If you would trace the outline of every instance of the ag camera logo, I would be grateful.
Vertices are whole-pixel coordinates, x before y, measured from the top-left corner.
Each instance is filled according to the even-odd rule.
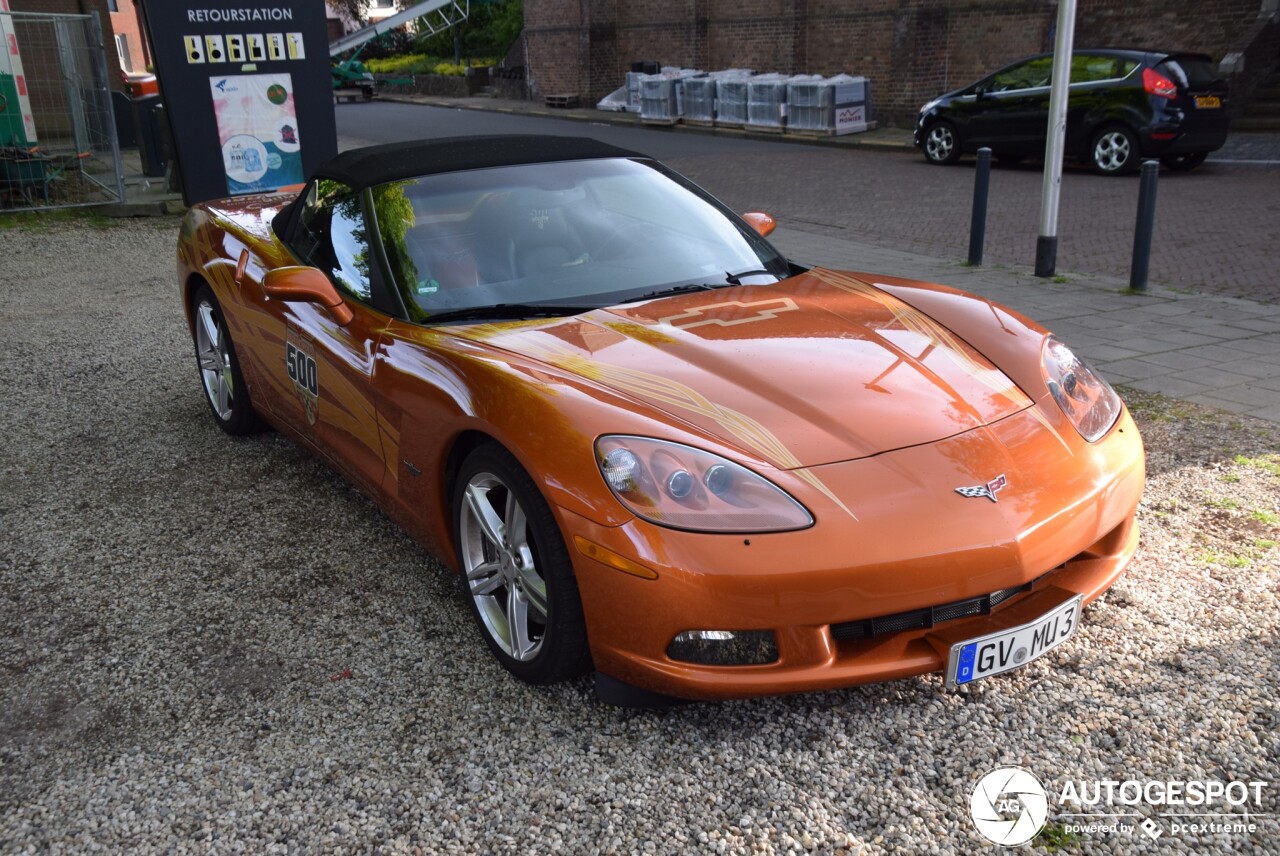
[[[988,773],[977,783],[970,797],[970,811],[976,828],[984,837],[997,844],[1008,846],[1020,845],[1034,838],[1043,828],[1048,818],[1048,799],[1046,790],[1035,775],[1024,769],[1013,766],[1001,766]]]

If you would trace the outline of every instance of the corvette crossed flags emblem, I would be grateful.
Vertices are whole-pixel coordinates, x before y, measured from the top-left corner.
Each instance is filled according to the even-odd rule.
[[[983,485],[955,488],[956,492],[963,496],[972,498],[983,497],[990,499],[993,503],[997,502],[996,492],[1008,485],[1006,475],[1002,474]]]

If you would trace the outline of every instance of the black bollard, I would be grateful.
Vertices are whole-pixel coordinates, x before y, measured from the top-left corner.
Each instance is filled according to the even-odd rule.
[[[980,266],[982,262],[985,237],[985,227],[988,201],[992,151],[989,147],[978,148],[971,219],[971,229],[968,258],[968,264],[972,266]]]
[[[1150,252],[1153,232],[1159,164],[1157,160],[1152,159],[1142,162],[1137,214],[1129,288],[1135,291],[1145,291],[1148,282]]]

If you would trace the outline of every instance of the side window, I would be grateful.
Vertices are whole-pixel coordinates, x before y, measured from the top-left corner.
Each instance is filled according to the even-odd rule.
[[[1132,69],[1132,63],[1126,63],[1115,57],[1095,55],[1076,55],[1072,57],[1071,76],[1071,84],[1094,82],[1121,78],[1125,75],[1121,70],[1122,65],[1128,65]]]
[[[993,77],[991,91],[997,92],[1049,86],[1052,73],[1052,56],[1033,59],[1000,72]]]
[[[369,244],[358,194],[346,185],[329,179],[318,179],[309,187],[291,242],[292,247],[305,264],[318,268],[328,274],[338,287],[363,302],[371,298]]]

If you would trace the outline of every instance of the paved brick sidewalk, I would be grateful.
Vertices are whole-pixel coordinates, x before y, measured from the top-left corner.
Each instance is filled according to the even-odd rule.
[[[1224,296],[1183,294],[1157,287],[1142,295],[1121,293],[1128,283],[1107,277],[1073,278],[1064,283],[1051,282],[1007,268],[968,268],[961,264],[842,238],[830,230],[801,231],[795,228],[780,228],[772,238],[779,248],[798,261],[864,272],[880,272],[947,284],[989,297],[1019,310],[1053,330],[1103,372],[1110,381],[1280,423],[1280,306]]]

